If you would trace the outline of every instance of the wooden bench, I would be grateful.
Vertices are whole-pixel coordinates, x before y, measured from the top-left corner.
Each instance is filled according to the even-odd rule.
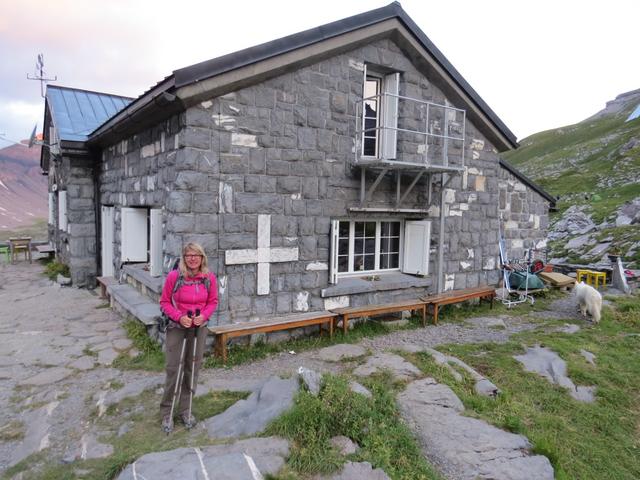
[[[422,319],[423,325],[426,325],[426,313],[425,302],[420,299],[414,299],[412,300],[388,304],[378,304],[355,307],[348,307],[333,309],[332,311],[342,317],[342,324],[343,332],[346,334],[348,330],[348,323],[350,318],[354,318],[374,315],[388,313],[394,313],[404,311],[420,311],[422,314]]]
[[[458,303],[477,298],[481,300],[484,299],[490,299],[492,309],[493,305],[493,301],[496,295],[495,288],[488,286],[481,286],[473,288],[459,290],[455,290],[431,296],[421,298],[425,303],[426,309],[430,304],[433,308],[433,320],[434,324],[438,324],[438,310],[440,306]]]
[[[54,247],[49,244],[45,245],[38,245],[36,246],[36,250],[41,254],[46,254],[49,258],[53,254],[55,254],[55,250]]]
[[[114,277],[97,277],[96,280],[99,285],[100,285],[101,289],[101,298],[108,299],[109,297],[107,290],[108,286],[115,284],[119,283],[118,282]]]
[[[317,325],[319,325],[321,334],[323,324],[328,324],[328,330],[331,337],[333,336],[333,323],[338,314],[327,311],[321,311],[319,312],[314,312],[275,318],[268,318],[257,321],[218,326],[212,326],[208,327],[208,331],[215,336],[214,345],[214,353],[221,358],[226,364],[227,356],[227,341],[231,338],[249,335],[257,333],[264,333]]]

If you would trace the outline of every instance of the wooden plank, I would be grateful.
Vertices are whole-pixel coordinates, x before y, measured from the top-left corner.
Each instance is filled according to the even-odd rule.
[[[551,284],[553,286],[567,286],[571,285],[575,283],[575,279],[561,273],[555,272],[541,272],[537,275],[544,281]]]
[[[420,298],[408,301],[400,302],[389,304],[370,305],[357,307],[343,307],[330,310],[340,315],[347,314],[354,316],[359,313],[370,313],[378,311],[381,313],[388,313],[384,310],[393,311],[400,311],[404,306],[407,311],[411,307],[418,307],[424,303]]]
[[[294,316],[273,318],[269,318],[253,322],[248,322],[226,325],[209,327],[209,331],[212,333],[217,334],[225,332],[248,330],[259,327],[275,327],[281,325],[286,329],[288,325],[298,322],[304,322],[322,319],[328,320],[338,316],[336,313],[326,312],[314,312]]]

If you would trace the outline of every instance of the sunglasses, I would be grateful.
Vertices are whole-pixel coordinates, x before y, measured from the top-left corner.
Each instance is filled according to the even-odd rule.
[[[185,257],[183,258],[187,259],[202,258],[202,255],[198,254],[187,254],[183,256]]]

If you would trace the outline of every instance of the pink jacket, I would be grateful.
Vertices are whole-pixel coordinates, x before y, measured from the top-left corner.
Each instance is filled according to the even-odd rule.
[[[189,284],[205,277],[205,274],[199,274],[195,277],[185,277],[183,285],[177,290],[173,296],[173,303],[171,297],[173,289],[179,277],[179,270],[172,270],[167,276],[164,284],[160,301],[161,310],[170,318],[176,322],[190,310],[195,315],[196,309],[200,309],[201,313],[206,323],[216,309],[218,303],[217,282],[215,275],[209,272],[210,284],[210,288],[207,293],[205,283],[199,283]]]

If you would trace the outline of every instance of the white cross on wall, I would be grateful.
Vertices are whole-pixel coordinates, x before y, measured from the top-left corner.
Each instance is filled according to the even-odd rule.
[[[270,215],[258,215],[257,249],[229,250],[225,251],[225,264],[229,265],[248,264],[257,263],[257,295],[265,295],[269,294],[270,288],[270,263],[293,261],[298,261],[298,247],[292,247],[274,248],[270,247]]]

